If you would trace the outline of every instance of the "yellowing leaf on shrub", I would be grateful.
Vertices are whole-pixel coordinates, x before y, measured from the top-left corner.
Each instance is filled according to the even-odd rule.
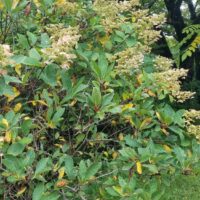
[[[4,7],[4,5],[2,1],[0,1],[0,9],[2,10]]]
[[[125,140],[124,139],[123,133],[120,133],[118,137],[119,140],[121,141]]]
[[[36,7],[40,7],[41,4],[39,0],[33,0],[33,1],[36,6]]]
[[[137,82],[140,84],[142,84],[143,79],[142,81],[143,76],[144,75],[140,74],[135,78],[137,78]]]
[[[66,186],[68,182],[66,181],[68,180],[63,179],[58,181],[57,180],[56,187],[62,187]]]
[[[22,65],[21,64],[17,64],[15,67],[15,71],[20,77],[21,73],[21,69]]]
[[[156,97],[156,94],[150,90],[147,91],[147,92],[149,96],[154,97]]]
[[[14,108],[15,113],[16,112],[20,111],[20,110],[22,106],[22,104],[21,103],[17,103]]]
[[[4,142],[5,138],[4,137],[0,137],[0,143],[3,142]]]
[[[20,0],[13,0],[12,5],[12,9],[15,9],[17,6]]]
[[[146,126],[150,124],[152,120],[152,118],[147,118],[143,120],[140,126],[140,129],[142,129]]]
[[[33,101],[28,101],[29,104],[30,102],[33,106],[37,106],[35,105],[39,104],[46,106],[49,106],[44,102],[46,101],[40,100],[31,100]]]
[[[136,19],[133,15],[132,20],[132,22],[135,23],[136,21]]]
[[[112,158],[115,159],[117,158],[118,154],[116,151],[112,153]]]
[[[62,179],[65,173],[65,168],[63,167],[59,169],[58,174],[59,172],[58,179]]]
[[[103,153],[107,158],[109,155],[107,151],[104,151]]]
[[[68,105],[72,107],[76,104],[77,100],[75,99]]]
[[[54,129],[56,127],[54,123],[51,121],[49,122],[48,123],[48,127],[52,129]]]
[[[98,39],[102,45],[106,45],[104,44],[111,38],[107,35],[103,36],[105,37],[98,38]]]
[[[171,153],[172,151],[172,149],[167,145],[163,145],[164,150],[168,153]]]
[[[121,195],[123,195],[123,192],[121,187],[119,186],[113,186],[113,189]]]
[[[162,121],[162,119],[159,113],[157,112],[156,111],[156,115],[159,120]]]
[[[6,141],[4,142],[10,143],[12,138],[12,134],[11,131],[6,131],[4,140]]]
[[[7,129],[9,127],[9,123],[8,123],[7,119],[3,118],[1,122]]]
[[[162,128],[161,130],[165,135],[169,135],[169,133],[166,129]]]
[[[131,103],[129,103],[122,106],[122,111],[124,111],[133,107],[133,104]]]
[[[138,174],[140,174],[141,176],[142,172],[142,165],[138,160],[136,163],[136,167]]]
[[[16,89],[18,88],[14,87],[12,89],[14,94],[12,95],[5,94],[5,95],[8,99],[8,103],[9,102],[13,100],[18,96],[20,95],[20,92]]]
[[[27,187],[25,187],[27,186],[23,187],[17,192],[16,196],[20,196],[21,195],[26,191]]]

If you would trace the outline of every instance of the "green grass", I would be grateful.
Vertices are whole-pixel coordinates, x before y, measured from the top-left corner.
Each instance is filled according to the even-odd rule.
[[[165,200],[200,200],[200,175],[197,176],[193,175],[183,176],[185,175],[180,175],[179,177],[178,175],[174,182],[173,180],[169,188],[167,188],[166,192],[166,196]]]

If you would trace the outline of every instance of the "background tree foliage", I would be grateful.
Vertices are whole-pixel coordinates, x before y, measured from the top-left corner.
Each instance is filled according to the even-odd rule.
[[[181,90],[181,80],[187,77],[187,69],[180,68],[174,69],[172,60],[155,53],[155,43],[161,41],[160,29],[167,30],[164,14],[157,14],[161,11],[150,12],[154,3],[141,5],[137,0],[119,2],[114,0],[107,1],[103,0],[90,1],[86,0],[67,1],[63,0],[20,1],[14,0],[0,0],[1,27],[0,64],[0,106],[0,198],[5,199],[62,200],[82,200],[89,199],[104,200],[121,199],[125,200],[142,199],[162,199],[165,192],[166,186],[170,184],[170,176],[177,174],[199,174],[199,165],[200,147],[198,143],[200,136],[200,111],[192,110],[177,109],[177,105],[193,97],[193,92]]]

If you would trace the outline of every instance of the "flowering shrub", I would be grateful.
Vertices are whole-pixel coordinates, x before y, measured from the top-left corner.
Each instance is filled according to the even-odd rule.
[[[163,15],[152,15],[146,10],[141,10],[138,0],[119,2],[112,0],[108,1],[104,0],[86,1],[45,0],[29,2],[25,1],[0,1],[1,15],[7,22],[1,23],[7,31],[1,42],[6,43],[0,46],[0,102],[1,106],[0,117],[0,154],[1,158],[0,169],[0,196],[4,199],[10,199],[57,200],[61,199],[82,200],[89,199],[104,200],[121,199],[125,200],[142,199],[162,199],[165,187],[169,182],[169,175],[176,173],[198,173],[200,148],[196,139],[199,139],[199,124],[195,119],[199,119],[199,111],[192,111],[176,110],[173,105],[174,101],[182,102],[192,97],[193,93],[186,91],[181,91],[181,83],[180,79],[186,77],[187,71],[182,69],[172,69],[172,61],[160,56],[156,56],[151,53],[151,45],[160,37],[157,29],[165,20]],[[14,27],[7,26],[12,22]],[[13,30],[18,34],[12,34]]]

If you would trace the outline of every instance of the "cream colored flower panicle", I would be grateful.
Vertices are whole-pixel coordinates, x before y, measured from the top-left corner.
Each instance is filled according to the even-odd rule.
[[[119,27],[121,23],[121,19],[118,17],[119,11],[119,7],[118,9],[117,2],[114,0],[107,1],[105,0],[95,0],[94,5],[93,3],[93,8],[97,13],[99,15],[102,17],[102,24],[107,32],[111,32],[113,28],[117,28]]]
[[[184,115],[185,117],[187,132],[192,135],[196,135],[195,136],[199,141],[200,139],[200,122],[199,124],[200,120],[200,111],[192,109],[187,111],[186,111]]]
[[[166,71],[172,68],[174,61],[168,58],[161,56],[156,56],[155,60],[154,61],[156,70],[159,71]]]
[[[55,7],[56,5],[57,9],[61,10],[61,11],[66,13],[67,14],[76,14],[79,8],[79,5],[75,2],[71,2],[68,0],[56,0],[55,3]]]
[[[143,64],[144,56],[148,51],[149,53],[149,48],[138,43],[135,47],[129,48],[121,52],[117,53],[114,56],[115,61],[116,59],[117,64],[115,68],[117,72],[121,74],[125,73],[126,74],[130,74],[132,70],[139,70],[141,65]]]
[[[95,0],[94,5],[93,3],[93,8],[102,18],[102,24],[107,32],[111,32],[113,28],[118,28],[124,23],[126,19],[121,15],[120,14],[125,11],[131,11],[131,12],[135,11],[135,7],[139,5],[139,0],[134,0],[119,2],[116,0]]]
[[[12,64],[10,59],[9,58],[11,55],[12,57],[12,54],[10,50],[10,46],[6,44],[1,44],[0,47],[0,69],[5,67],[6,66],[10,64]]]
[[[76,56],[73,52],[74,48],[75,48],[80,37],[80,35],[78,33],[78,27],[69,27],[65,28],[62,24],[55,24],[57,25],[52,25],[47,28],[47,30],[51,36],[50,38],[52,43],[51,47],[49,48],[43,49],[43,52],[46,58],[46,62],[49,63],[54,62],[58,64],[63,68],[68,68],[70,67],[72,63],[74,58],[76,58]]]
[[[181,91],[181,83],[180,79],[182,78],[183,79],[187,76],[188,70],[180,68],[181,69],[172,69],[166,70],[168,71],[154,73],[154,76],[157,82],[162,84],[163,89],[168,90],[171,94],[176,100],[176,101],[181,103],[187,100],[187,99],[191,99],[194,95],[195,93],[187,91]]]
[[[165,18],[164,14],[154,14],[150,15],[149,12],[149,10],[138,10],[134,12],[133,13],[133,20],[135,24],[135,28],[137,33],[138,33],[138,39],[144,43],[142,44],[149,45],[150,45],[156,42],[160,37],[160,31],[158,30],[154,30],[154,28],[156,28],[160,26],[165,22]]]

